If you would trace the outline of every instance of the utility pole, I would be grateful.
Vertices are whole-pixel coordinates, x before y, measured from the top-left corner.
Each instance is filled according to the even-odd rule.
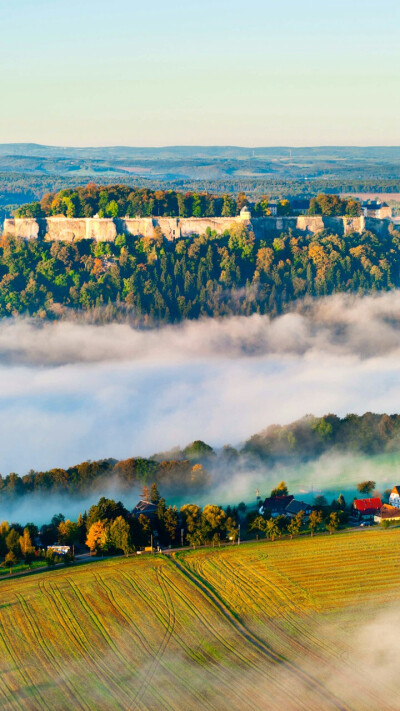
[[[151,553],[153,553],[153,535],[151,532]]]
[[[181,528],[181,547],[183,547],[184,543],[184,528]]]
[[[238,525],[238,545],[240,545],[240,522]]]

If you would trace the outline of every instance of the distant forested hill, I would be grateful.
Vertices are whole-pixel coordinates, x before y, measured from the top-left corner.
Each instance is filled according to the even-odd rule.
[[[244,477],[254,469],[281,463],[296,466],[303,462],[313,460],[328,452],[376,455],[387,453],[400,453],[400,415],[375,414],[368,412],[361,416],[350,414],[343,418],[330,414],[320,418],[309,415],[286,426],[273,425],[263,432],[253,436],[240,450],[227,445],[217,452],[199,439],[183,449],[174,451],[174,459],[167,454],[155,455],[150,458],[132,458],[121,461],[108,459],[92,462],[88,461],[65,469],[60,468],[38,472],[32,471],[21,477],[14,473],[0,477],[0,497],[13,499],[31,493],[67,493],[78,497],[113,483],[116,488],[127,491],[155,482],[165,496],[178,496],[208,491],[216,480],[225,480],[229,486],[229,478],[239,471]]]
[[[100,243],[83,240],[75,243],[25,241],[4,236],[0,243],[0,317],[24,313],[52,317],[65,315],[68,309],[89,314],[92,320],[103,322],[130,317],[137,324],[152,325],[208,316],[224,316],[234,314],[266,313],[274,316],[288,309],[294,300],[307,296],[319,296],[340,292],[363,292],[400,287],[400,233],[395,230],[383,237],[370,232],[356,233],[342,237],[324,232],[313,235],[302,233],[283,233],[279,237],[256,241],[253,234],[241,225],[235,225],[220,238],[211,232],[193,239],[167,242],[158,231],[150,238],[117,237],[114,243]]]

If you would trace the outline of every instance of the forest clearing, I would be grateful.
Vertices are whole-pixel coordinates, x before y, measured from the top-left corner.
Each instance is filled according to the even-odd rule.
[[[393,667],[399,662],[391,647],[390,629],[394,627],[400,596],[400,567],[396,553],[399,531],[370,530],[366,531],[211,549],[201,549],[165,557],[160,555],[111,559],[73,568],[52,571],[0,583],[0,706],[3,711],[49,709],[60,711],[66,708],[103,711],[107,709],[140,710],[243,709],[259,707],[270,709],[396,709]]]

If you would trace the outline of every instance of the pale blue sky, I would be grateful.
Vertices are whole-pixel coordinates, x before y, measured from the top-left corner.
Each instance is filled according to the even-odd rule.
[[[391,145],[400,143],[399,38],[399,0],[280,0],[276,3],[269,0],[204,0],[200,2],[172,0],[113,0],[0,0],[0,84],[2,104],[0,115],[0,143],[27,141],[66,145],[121,145],[218,144],[255,145],[316,145],[320,144]]]

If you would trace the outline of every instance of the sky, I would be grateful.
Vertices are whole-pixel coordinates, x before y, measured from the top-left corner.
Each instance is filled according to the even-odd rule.
[[[34,142],[58,145],[124,145],[145,146],[176,145],[396,145],[400,143],[399,52],[398,34],[400,10],[398,0],[302,0],[247,0],[208,0],[183,2],[179,0],[152,0],[151,4],[134,0],[1,0],[0,5],[1,44],[0,49],[0,88],[3,106],[0,117],[0,142]]]

